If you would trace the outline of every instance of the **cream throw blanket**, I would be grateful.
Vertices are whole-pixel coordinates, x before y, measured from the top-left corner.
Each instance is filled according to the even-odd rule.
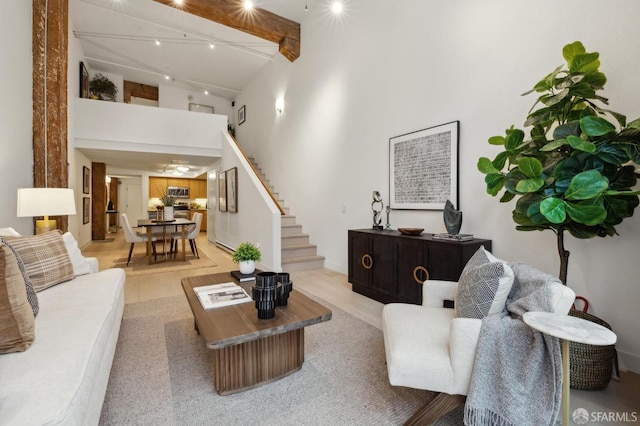
[[[560,282],[557,278],[539,271],[525,264],[515,263],[510,265],[514,271],[515,281],[506,303],[507,312],[483,318],[467,401],[465,406],[464,425],[538,426],[555,424],[560,409],[562,386],[562,365],[559,339],[546,335],[527,326],[522,320],[522,315],[529,311],[551,312],[550,286],[552,282]]]

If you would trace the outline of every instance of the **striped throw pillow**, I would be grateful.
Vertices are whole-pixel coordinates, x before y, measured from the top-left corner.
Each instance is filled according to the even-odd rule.
[[[39,292],[45,289],[74,278],[74,272],[72,263],[63,240],[60,230],[55,230],[46,233],[32,236],[10,237],[4,237],[5,243],[11,246],[22,261],[31,282],[36,292]]]

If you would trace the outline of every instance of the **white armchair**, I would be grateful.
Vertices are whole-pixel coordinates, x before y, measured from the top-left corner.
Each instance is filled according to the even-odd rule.
[[[423,305],[395,303],[386,305],[383,309],[382,323],[388,374],[391,385],[428,390],[451,395],[467,395],[470,383],[482,320],[474,318],[456,318],[454,309],[443,307],[445,299],[454,301],[458,282],[430,280],[423,283]],[[575,293],[563,284],[553,284],[551,292],[551,304],[553,311],[564,314],[569,310],[575,298]]]

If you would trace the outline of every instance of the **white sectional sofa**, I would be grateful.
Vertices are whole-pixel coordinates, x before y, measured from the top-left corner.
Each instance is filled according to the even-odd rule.
[[[124,305],[124,291],[125,275],[123,269],[109,269],[97,272],[97,258],[81,258],[78,264],[77,250],[74,262],[74,271],[79,272],[76,264],[84,266],[86,274],[76,276],[71,280],[52,286],[37,293],[39,312],[35,319],[35,338],[29,348],[22,352],[0,354],[0,425],[97,425],[99,420],[117,342]]]

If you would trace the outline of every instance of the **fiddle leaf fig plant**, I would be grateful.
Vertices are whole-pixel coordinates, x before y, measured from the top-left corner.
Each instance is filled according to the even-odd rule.
[[[566,284],[569,253],[564,246],[565,231],[579,239],[617,235],[615,227],[632,214],[639,203],[638,191],[634,189],[638,175],[633,164],[640,164],[640,118],[627,123],[625,115],[603,108],[609,101],[596,92],[602,90],[607,80],[600,70],[599,52],[586,52],[582,43],[578,41],[565,46],[562,51],[567,67],[560,66],[541,80],[524,96],[534,92],[539,94],[524,123],[524,127],[531,127],[527,138],[524,131],[513,126],[507,129],[504,136],[490,136],[488,143],[505,148],[493,160],[483,157],[477,163],[478,170],[484,174],[488,193],[495,197],[504,189],[499,202],[508,202],[517,198],[512,215],[517,231],[550,230],[556,234],[560,259],[560,279]]]

